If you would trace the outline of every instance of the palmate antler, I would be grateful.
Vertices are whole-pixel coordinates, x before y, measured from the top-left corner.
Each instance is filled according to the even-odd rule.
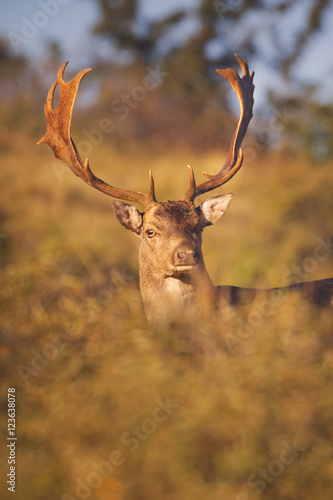
[[[83,162],[70,135],[70,129],[72,112],[80,81],[92,69],[85,69],[80,72],[69,82],[65,82],[63,78],[63,74],[68,62],[66,62],[58,71],[57,79],[53,84],[48,92],[47,99],[44,109],[47,122],[47,132],[37,144],[46,143],[52,148],[55,156],[69,166],[71,170],[85,182],[89,185],[112,197],[140,203],[146,207],[156,202],[154,191],[154,181],[150,171],[150,186],[148,194],[136,191],[119,189],[108,184],[94,175],[90,168],[88,159]],[[56,109],[53,109],[53,99],[55,90],[57,85],[59,85],[60,99]]]
[[[209,180],[197,186],[196,185],[193,169],[190,166],[190,188],[185,195],[184,200],[194,202],[195,197],[221,186],[227,182],[235,175],[242,165],[243,157],[241,145],[246,133],[248,125],[253,115],[252,111],[254,102],[253,95],[255,87],[253,83],[254,73],[249,74],[249,69],[246,60],[235,54],[235,56],[242,69],[243,76],[241,79],[236,69],[217,69],[216,71],[230,82],[237,95],[240,106],[240,114],[236,129],[232,138],[227,158],[225,163],[221,170],[215,175],[211,175],[204,172],[202,173],[211,180]]]
[[[68,165],[73,172],[89,185],[112,197],[124,200],[137,202],[147,207],[155,203],[154,184],[152,173],[149,171],[150,184],[148,194],[137,191],[120,189],[112,186],[95,176],[91,170],[87,159],[83,162],[70,135],[70,129],[72,112],[80,81],[91,69],[82,70],[69,82],[65,82],[63,78],[64,71],[68,63],[68,61],[59,69],[57,79],[50,88],[44,109],[47,120],[47,132],[37,144],[46,143],[52,148],[54,155]],[[205,173],[209,180],[197,186],[195,180],[193,169],[190,166],[190,187],[183,200],[193,203],[197,196],[221,186],[233,177],[240,168],[243,160],[241,145],[252,116],[254,84],[253,83],[254,71],[250,76],[247,62],[239,56],[235,55],[242,69],[243,77],[241,78],[235,69],[230,69],[215,70],[230,82],[236,93],[240,104],[240,115],[235,132],[232,139],[226,162],[218,174],[212,175]],[[59,86],[60,98],[57,108],[53,109],[53,97],[57,85]]]

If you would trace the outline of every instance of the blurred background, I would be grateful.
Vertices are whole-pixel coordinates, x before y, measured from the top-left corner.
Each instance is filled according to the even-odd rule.
[[[181,199],[189,186],[187,163],[192,165],[199,183],[202,171],[217,172],[223,164],[238,117],[238,102],[229,84],[217,75],[214,68],[237,67],[235,52],[247,60],[256,77],[254,116],[243,144],[245,160],[240,173],[214,195],[227,190],[236,195],[222,223],[206,230],[204,245],[205,263],[215,284],[272,287],[332,276],[333,148],[333,1],[327,0],[191,0],[158,2],[151,0],[20,0],[2,3],[0,21],[0,107],[1,193],[0,206],[1,312],[0,327],[1,415],[6,415],[7,387],[17,387],[17,498],[119,500],[208,498],[250,500],[264,491],[267,499],[331,499],[333,459],[329,441],[332,436],[330,383],[332,376],[331,313],[314,309],[295,312],[291,304],[261,310],[260,318],[245,337],[242,325],[249,325],[249,310],[240,318],[229,310],[192,331],[153,332],[145,320],[139,290],[137,257],[139,238],[117,225],[109,199],[87,187],[54,157],[48,146],[36,146],[46,127],[43,108],[48,90],[63,62],[70,61],[64,76],[68,80],[83,68],[94,68],[81,83],[73,116],[72,135],[83,158],[88,155],[93,172],[113,185],[146,192],[149,168],[153,170],[158,200]],[[288,464],[276,465],[279,455],[295,441],[307,449]],[[156,407],[169,396],[173,406],[164,422],[155,419]],[[11,498],[5,487],[8,460],[2,443],[1,498]],[[106,465],[115,449],[122,455],[113,471]],[[7,435],[7,418],[1,418],[4,443]]]
[[[3,5],[0,24],[1,46],[1,101],[6,103],[8,109],[15,105],[16,113],[11,112],[12,125],[17,114],[32,126],[30,112],[36,127],[41,115],[33,109],[39,109],[44,99],[46,86],[53,81],[56,69],[66,60],[70,60],[70,71],[92,66],[94,71],[85,87],[86,95],[81,97],[79,104],[90,106],[89,113],[110,114],[116,121],[116,129],[108,138],[108,142],[117,141],[121,124],[126,131],[126,141],[139,142],[148,138],[154,146],[172,143],[174,148],[180,142],[189,147],[204,150],[219,146],[223,137],[222,121],[227,127],[226,110],[235,107],[228,88],[222,86],[214,71],[215,67],[226,67],[236,64],[233,55],[235,51],[247,59],[256,72],[256,112],[251,132],[260,132],[256,139],[261,148],[283,145],[304,150],[319,162],[331,153],[329,112],[331,100],[332,58],[331,54],[333,13],[332,2],[308,0],[302,1],[187,0],[180,4],[174,0],[156,3],[151,0],[115,2],[82,0],[26,2],[19,0],[12,4]],[[149,67],[154,70],[157,66],[163,69],[153,93],[149,92],[149,100],[141,96],[129,121],[120,124],[121,112],[110,108],[111,103],[132,88],[138,86]],[[261,120],[288,118],[291,122],[275,138],[270,130],[263,132]],[[9,120],[4,108],[2,112],[2,121]]]

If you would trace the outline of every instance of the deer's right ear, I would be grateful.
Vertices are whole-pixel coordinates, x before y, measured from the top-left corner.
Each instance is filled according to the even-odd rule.
[[[142,225],[143,221],[143,217],[141,213],[133,206],[119,201],[115,201],[111,203],[116,216],[121,225],[139,235],[140,235]]]

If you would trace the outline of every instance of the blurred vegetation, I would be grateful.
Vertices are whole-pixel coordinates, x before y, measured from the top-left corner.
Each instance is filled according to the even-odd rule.
[[[56,161],[48,147],[34,147],[46,128],[42,111],[47,89],[64,59],[55,44],[37,68],[29,59],[14,56],[4,42],[0,46],[2,81],[0,89],[1,166],[0,233],[0,359],[2,415],[6,413],[6,389],[15,386],[17,391],[18,478],[16,499],[44,500],[79,498],[76,490],[92,500],[209,499],[254,500],[262,487],[267,500],[332,499],[332,385],[333,369],[332,312],[298,304],[294,297],[260,316],[257,324],[248,329],[250,314],[260,309],[220,311],[208,324],[193,326],[191,330],[153,331],[144,316],[138,284],[137,237],[121,228],[112,215],[111,200],[92,190]],[[110,2],[103,1],[104,22],[95,29],[101,35],[112,28],[124,60],[113,63],[96,59],[89,83],[84,81],[73,119],[73,136],[80,150],[89,155],[94,173],[112,184],[146,191],[149,169],[153,169],[158,200],[182,198],[189,183],[186,165],[191,163],[200,181],[201,171],[216,172],[224,158],[236,119],[227,104],[226,84],[207,76],[216,63],[205,56],[202,43],[220,31],[209,2],[201,2],[202,29],[183,46],[170,48],[160,69],[170,74],[122,119],[109,106],[141,85],[147,75],[146,64],[156,69],[156,40],[184,18],[182,12],[160,23],[151,24],[140,45],[134,37],[135,2],[126,2],[130,11],[119,9],[117,23],[128,21],[128,29],[116,30]],[[257,116],[244,145],[245,160],[241,171],[226,187],[236,195],[222,223],[206,230],[204,241],[205,263],[215,284],[268,287],[283,285],[286,271],[298,280],[332,277],[332,254],[308,268],[306,259],[314,257],[318,245],[332,236],[332,107],[316,102],[312,88],[302,95],[284,100],[270,95],[271,113]],[[173,407],[165,421],[157,421],[155,410],[169,399]],[[116,449],[123,460],[109,475],[106,463]],[[112,132],[101,132],[101,119],[110,118],[116,126]],[[312,32],[316,30],[326,2],[314,2],[319,10]],[[236,22],[236,11],[229,11],[222,22]],[[260,8],[261,2],[242,2],[243,8]],[[283,14],[293,2],[275,2]],[[234,67],[230,45],[225,45],[225,56]],[[99,101],[89,93],[89,85],[99,90]],[[280,462],[281,453],[287,448],[289,463]],[[7,470],[6,455],[1,453],[1,470]],[[251,56],[252,46],[244,43],[244,55]],[[6,435],[6,421],[2,419],[2,432]],[[133,437],[139,426],[140,437]]]
[[[142,147],[147,150],[147,137],[150,149],[163,151],[172,144],[173,149],[188,147],[197,152],[208,152],[228,142],[233,129],[236,99],[230,86],[215,73],[214,68],[238,66],[233,55],[236,46],[239,54],[248,60],[252,72],[254,60],[263,62],[269,71],[274,69],[291,90],[290,95],[284,95],[275,81],[269,86],[265,107],[255,107],[255,116],[248,135],[262,152],[273,147],[296,152],[302,151],[309,160],[321,163],[333,157],[332,103],[318,100],[320,85],[309,85],[300,80],[295,69],[306,48],[320,31],[327,12],[332,6],[330,0],[311,0],[305,10],[302,1],[276,1],[268,8],[265,0],[221,1],[202,0],[193,3],[193,9],[181,8],[173,14],[159,18],[147,17],[139,0],[122,0],[115,2],[99,0],[100,18],[93,31],[93,35],[109,47],[109,51],[94,52],[91,64],[94,70],[81,85],[77,107],[85,110],[80,123],[90,139],[89,131],[98,129],[102,119],[112,120],[113,130],[107,134],[107,139],[114,148]],[[0,40],[0,60],[2,84],[0,91],[0,128],[32,131],[33,136],[42,130],[40,109],[45,99],[46,88],[53,82],[58,68],[67,59],[56,42],[50,43],[44,59],[37,62],[15,55],[6,40]],[[304,26],[291,32],[292,43],[285,44],[286,24],[290,16],[297,16],[297,9],[302,11]],[[70,78],[77,69],[72,60],[65,77]],[[272,132],[270,127],[272,120],[276,126]]]
[[[2,390],[15,385],[17,392],[18,477],[17,500],[79,498],[77,491],[94,500],[125,500],[181,498],[252,499],[263,486],[258,469],[268,472],[264,495],[271,499],[318,498],[330,500],[332,489],[332,380],[333,372],[332,311],[309,308],[289,301],[263,315],[254,328],[247,330],[250,311],[222,311],[208,323],[187,330],[152,331],[145,320],[139,291],[137,262],[138,238],[121,227],[113,217],[110,200],[84,185],[54,160],[48,148],[34,148],[29,137],[16,135],[15,142],[10,136],[2,156],[1,182],[3,189],[1,204],[1,342],[0,346]],[[204,251],[207,266],[215,284],[230,283],[245,286],[275,286],[283,284],[283,274],[296,266],[304,271],[305,258],[313,256],[319,238],[325,239],[331,234],[333,171],[331,162],[315,167],[291,156],[275,154],[246,161],[240,174],[227,186],[236,197],[220,225],[206,229]],[[184,151],[175,158],[170,154],[150,156],[116,152],[104,143],[91,155],[100,177],[145,190],[148,180],[144,177],[150,167],[154,170],[159,199],[182,197],[188,185],[186,163],[190,160],[196,170],[214,171],[222,155],[199,155]],[[332,255],[310,272],[310,280],[332,275]],[[165,403],[168,396],[174,409],[165,421],[154,421],[153,414],[160,401]],[[306,448],[294,458],[287,450],[288,464],[276,463],[287,444]],[[119,450],[122,461],[110,474],[110,453]],[[5,412],[6,395],[0,397]],[[138,426],[141,437],[132,437]]]

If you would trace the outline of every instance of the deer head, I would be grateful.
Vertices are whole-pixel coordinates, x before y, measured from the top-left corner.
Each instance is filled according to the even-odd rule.
[[[240,106],[240,114],[225,163],[219,172],[214,175],[203,173],[209,179],[197,186],[193,170],[190,166],[190,187],[181,201],[158,202],[155,197],[153,176],[149,171],[149,189],[147,193],[122,189],[111,186],[94,175],[90,168],[88,159],[83,162],[70,136],[70,126],[73,106],[81,79],[91,70],[86,69],[77,74],[70,82],[64,82],[63,75],[67,62],[60,68],[57,79],[49,90],[45,107],[45,113],[47,120],[47,132],[38,144],[47,143],[52,149],[56,157],[66,163],[72,171],[89,185],[114,198],[139,203],[145,207],[143,213],[132,205],[117,201],[113,202],[113,208],[119,222],[125,227],[141,237],[141,243],[139,255],[140,269],[140,286],[147,315],[150,321],[173,318],[186,315],[191,316],[199,310],[210,306],[214,301],[216,290],[209,278],[203,262],[201,234],[204,228],[217,222],[225,212],[231,201],[233,195],[229,193],[207,199],[197,207],[194,200],[200,195],[218,188],[230,180],[241,167],[243,159],[241,145],[252,116],[254,86],[253,81],[254,72],[250,76],[247,61],[236,55],[242,70],[242,79],[235,69],[215,70],[230,82],[237,95]],[[59,86],[60,98],[57,108],[53,109],[53,97],[57,84]]]

